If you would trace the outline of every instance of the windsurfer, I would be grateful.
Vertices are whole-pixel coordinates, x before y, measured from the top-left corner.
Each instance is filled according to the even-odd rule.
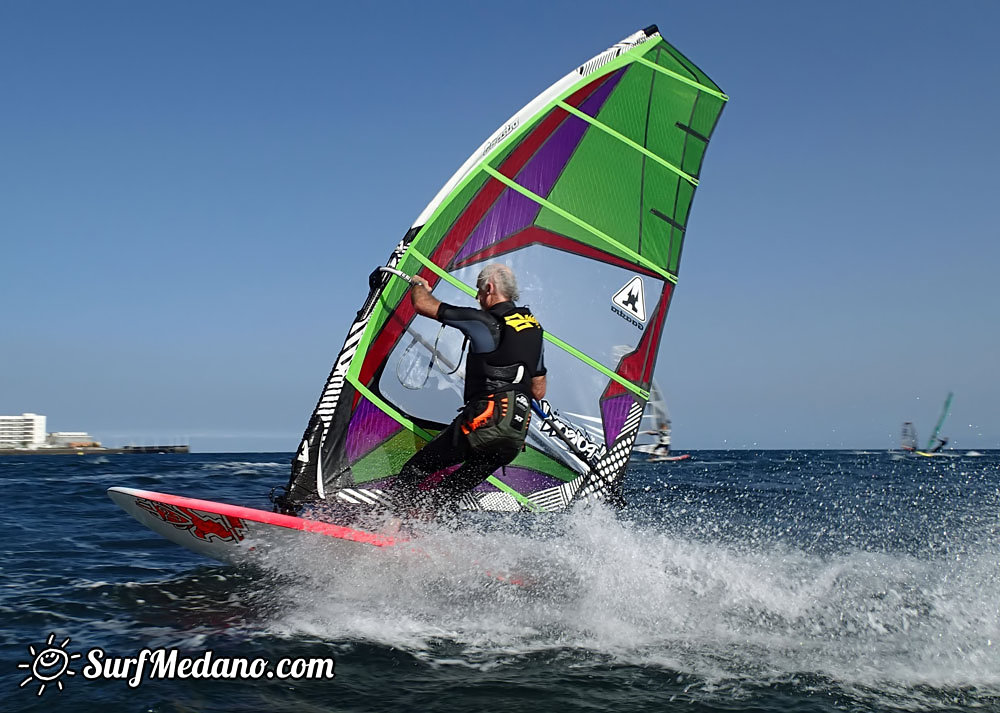
[[[492,263],[483,268],[477,279],[477,298],[481,309],[454,306],[441,302],[431,294],[429,283],[418,275],[412,278],[411,300],[416,312],[460,330],[467,338],[469,347],[465,373],[464,405],[455,420],[404,464],[392,492],[398,510],[427,517],[454,503],[498,469],[511,462],[523,448],[531,413],[531,400],[544,398],[546,386],[541,325],[527,308],[514,305],[520,294],[513,271],[504,264]],[[430,482],[431,476],[460,463],[460,467],[437,481]]]
[[[657,442],[653,451],[654,456],[666,456],[670,454],[671,436],[670,421],[665,422],[660,422],[658,430],[643,431],[642,434],[653,435],[657,437]]]
[[[950,440],[946,437],[936,437],[937,444],[928,452],[935,453],[940,452],[942,449]]]

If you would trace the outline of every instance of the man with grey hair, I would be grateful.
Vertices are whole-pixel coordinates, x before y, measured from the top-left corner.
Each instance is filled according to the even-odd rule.
[[[429,514],[457,501],[499,468],[511,462],[523,448],[531,413],[530,398],[541,399],[546,391],[546,371],[543,360],[543,331],[538,321],[527,308],[514,305],[519,296],[515,275],[507,265],[493,262],[482,269],[476,283],[480,309],[447,305],[432,297],[427,280],[418,276],[412,278],[411,300],[417,314],[434,319],[463,332],[469,343],[465,374],[464,405],[458,417],[404,465],[392,493],[398,506]],[[427,480],[440,471],[459,463],[463,464],[430,488]]]

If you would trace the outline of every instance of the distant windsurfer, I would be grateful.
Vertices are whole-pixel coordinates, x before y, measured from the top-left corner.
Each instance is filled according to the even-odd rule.
[[[483,268],[477,279],[477,298],[481,309],[448,305],[433,297],[426,280],[418,276],[412,278],[411,300],[417,314],[434,319],[462,331],[469,343],[465,374],[464,405],[457,418],[404,464],[392,491],[398,510],[430,515],[455,502],[498,469],[512,461],[523,447],[531,415],[531,399],[542,399],[546,390],[546,371],[543,359],[542,326],[527,308],[515,306],[519,292],[514,274],[507,265],[492,263]],[[438,482],[429,482],[432,475],[460,463],[459,468],[447,474]]]
[[[659,423],[659,429],[641,432],[644,434],[656,436],[657,440],[652,452],[652,457],[664,457],[670,455],[671,439],[670,421]]]

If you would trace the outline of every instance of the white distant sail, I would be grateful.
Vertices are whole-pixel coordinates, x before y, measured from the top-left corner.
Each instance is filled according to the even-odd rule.
[[[666,402],[658,385],[654,382],[650,390],[650,397],[643,416],[639,435],[632,452],[654,455],[669,456],[671,444],[671,422]]]

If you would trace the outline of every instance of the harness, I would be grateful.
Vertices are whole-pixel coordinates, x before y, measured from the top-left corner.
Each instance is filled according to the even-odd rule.
[[[523,449],[531,417],[531,374],[524,363],[539,358],[531,339],[540,340],[541,327],[536,318],[523,308],[513,308],[495,314],[502,328],[500,341],[496,349],[488,355],[476,356],[470,354],[467,360],[467,376],[470,370],[470,362],[475,359],[474,369],[477,373],[479,392],[472,395],[463,408],[460,429],[474,449],[512,448],[518,450]],[[535,330],[532,338],[527,330]]]
[[[523,449],[531,417],[530,398],[520,391],[509,390],[496,393],[469,403],[463,409],[460,429],[473,449],[495,449],[507,447],[519,450]]]

